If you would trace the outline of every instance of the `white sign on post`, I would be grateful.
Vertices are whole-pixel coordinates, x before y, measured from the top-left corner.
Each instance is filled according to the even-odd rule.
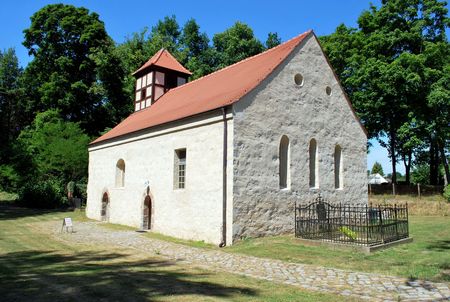
[[[61,233],[64,229],[67,232],[69,232],[69,228],[71,228],[71,233],[73,233],[73,226],[72,219],[69,217],[65,218],[64,217],[61,231]]]

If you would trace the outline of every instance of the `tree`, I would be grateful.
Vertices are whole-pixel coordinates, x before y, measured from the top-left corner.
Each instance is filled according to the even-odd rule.
[[[173,15],[170,17],[166,16],[163,20],[159,20],[156,25],[152,28],[150,37],[151,43],[152,49],[153,47],[152,53],[155,53],[162,48],[165,48],[179,60],[182,61],[180,57],[179,48],[179,41],[181,34],[180,28],[175,16]]]
[[[18,172],[18,168],[20,169],[22,164],[26,164],[26,162],[21,156],[15,145],[15,140],[20,131],[26,123],[26,117],[24,113],[24,95],[21,82],[22,70],[19,66],[17,57],[14,50],[10,48],[0,53],[0,146],[0,188],[3,190],[14,191],[22,179]]]
[[[412,172],[412,182],[416,184],[420,183],[421,184],[427,185],[431,183],[429,183],[430,177],[430,166],[426,164],[416,165]]]
[[[262,43],[255,37],[252,29],[247,25],[237,21],[233,26],[221,33],[215,34],[213,38],[213,42],[215,49],[219,52],[220,60],[220,68],[222,68],[242,60],[248,57],[258,54],[264,50]]]
[[[373,165],[371,172],[371,174],[377,174],[377,173],[381,175],[382,176],[384,176],[384,174],[382,166],[379,162],[375,162]]]
[[[3,131],[0,131],[0,159],[3,163],[6,159],[7,151],[11,142],[17,135],[22,125],[22,104],[21,99],[22,93],[20,79],[22,73],[22,69],[19,66],[17,57],[14,50],[11,48],[3,52],[0,51],[0,127]]]
[[[70,180],[79,180],[84,178],[87,173],[87,165],[88,159],[87,146],[90,140],[80,127],[78,123],[66,122],[62,119],[58,111],[54,110],[50,110],[38,114],[30,127],[22,131],[18,139],[21,146],[33,161],[33,165],[36,169],[35,178],[43,180],[49,178],[53,178],[67,182]]]
[[[121,89],[122,85],[123,71],[114,65],[117,60],[111,54],[114,44],[106,32],[103,22],[99,20],[99,16],[82,7],[78,8],[71,5],[53,4],[42,8],[31,17],[31,26],[25,30],[25,40],[23,44],[28,50],[30,55],[34,57],[25,70],[25,80],[27,92],[30,96],[29,109],[32,113],[52,109],[58,109],[64,120],[77,122],[92,135],[96,134],[115,121],[117,117],[109,115],[106,106],[113,94],[118,101],[124,94]],[[109,93],[113,87],[118,87],[113,93]]]
[[[209,45],[209,39],[206,33],[200,33],[200,27],[193,18],[187,21],[182,30],[182,34],[180,40],[180,45],[184,54],[185,62],[181,62],[193,73],[191,78],[195,79],[210,73],[216,70],[219,63],[218,61],[219,57],[217,51]]]
[[[392,164],[394,183],[396,179],[396,164],[400,157],[403,161],[409,178],[411,159],[415,149],[420,148],[428,139],[430,152],[434,152],[438,148],[437,129],[430,133],[429,127],[425,126],[430,118],[434,120],[438,117],[430,110],[429,97],[433,84],[437,82],[448,59],[448,55],[432,56],[433,52],[428,50],[444,45],[438,49],[449,49],[444,30],[450,25],[447,15],[446,3],[436,0],[383,0],[380,9],[372,5],[369,10],[363,12],[358,20],[359,29],[350,29],[341,24],[332,35],[322,38],[325,50],[342,81],[346,91],[350,96],[358,114],[369,132],[369,137],[378,138],[381,145],[387,148]],[[404,139],[411,133],[420,135],[413,140]],[[427,140],[422,136],[428,136]]]
[[[280,44],[281,44],[281,39],[278,35],[278,33],[274,32],[275,33],[269,32],[268,35],[267,39],[265,43],[265,47],[268,49],[272,48]]]

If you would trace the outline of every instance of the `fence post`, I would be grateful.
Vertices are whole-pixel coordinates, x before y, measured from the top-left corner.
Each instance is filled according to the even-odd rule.
[[[294,218],[295,224],[294,222],[295,231],[294,229],[295,237],[297,237],[297,200],[295,200],[294,211],[295,215]]]
[[[366,210],[366,214],[365,212],[366,218],[366,243],[368,246],[369,242],[369,225],[370,215],[369,213],[370,209],[368,209],[368,205],[366,204],[365,208]]]
[[[369,195],[372,195],[372,190],[370,182],[369,185]]]
[[[380,231],[382,243],[384,243],[384,236],[383,221],[381,207],[382,206],[378,205],[379,221]]]
[[[409,217],[408,208],[408,204],[406,201],[406,221],[407,233],[407,237],[409,237]]]
[[[420,183],[417,184],[418,198],[421,199],[421,196]]]
[[[398,227],[397,212],[397,206],[398,205],[394,204],[394,208],[395,224],[396,236],[396,240],[400,239],[399,238],[398,233]]]

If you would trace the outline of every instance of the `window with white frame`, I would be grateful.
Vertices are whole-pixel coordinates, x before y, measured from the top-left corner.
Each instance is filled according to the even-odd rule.
[[[186,149],[177,149],[176,151],[175,149],[174,168],[174,189],[183,189],[185,188],[186,180]]]

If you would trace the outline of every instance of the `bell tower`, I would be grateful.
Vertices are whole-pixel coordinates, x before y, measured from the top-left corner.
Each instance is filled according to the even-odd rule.
[[[151,106],[153,104],[165,93],[172,88],[185,84],[192,73],[181,65],[166,49],[163,48],[141,67],[132,74],[136,77],[135,98],[135,112]]]

